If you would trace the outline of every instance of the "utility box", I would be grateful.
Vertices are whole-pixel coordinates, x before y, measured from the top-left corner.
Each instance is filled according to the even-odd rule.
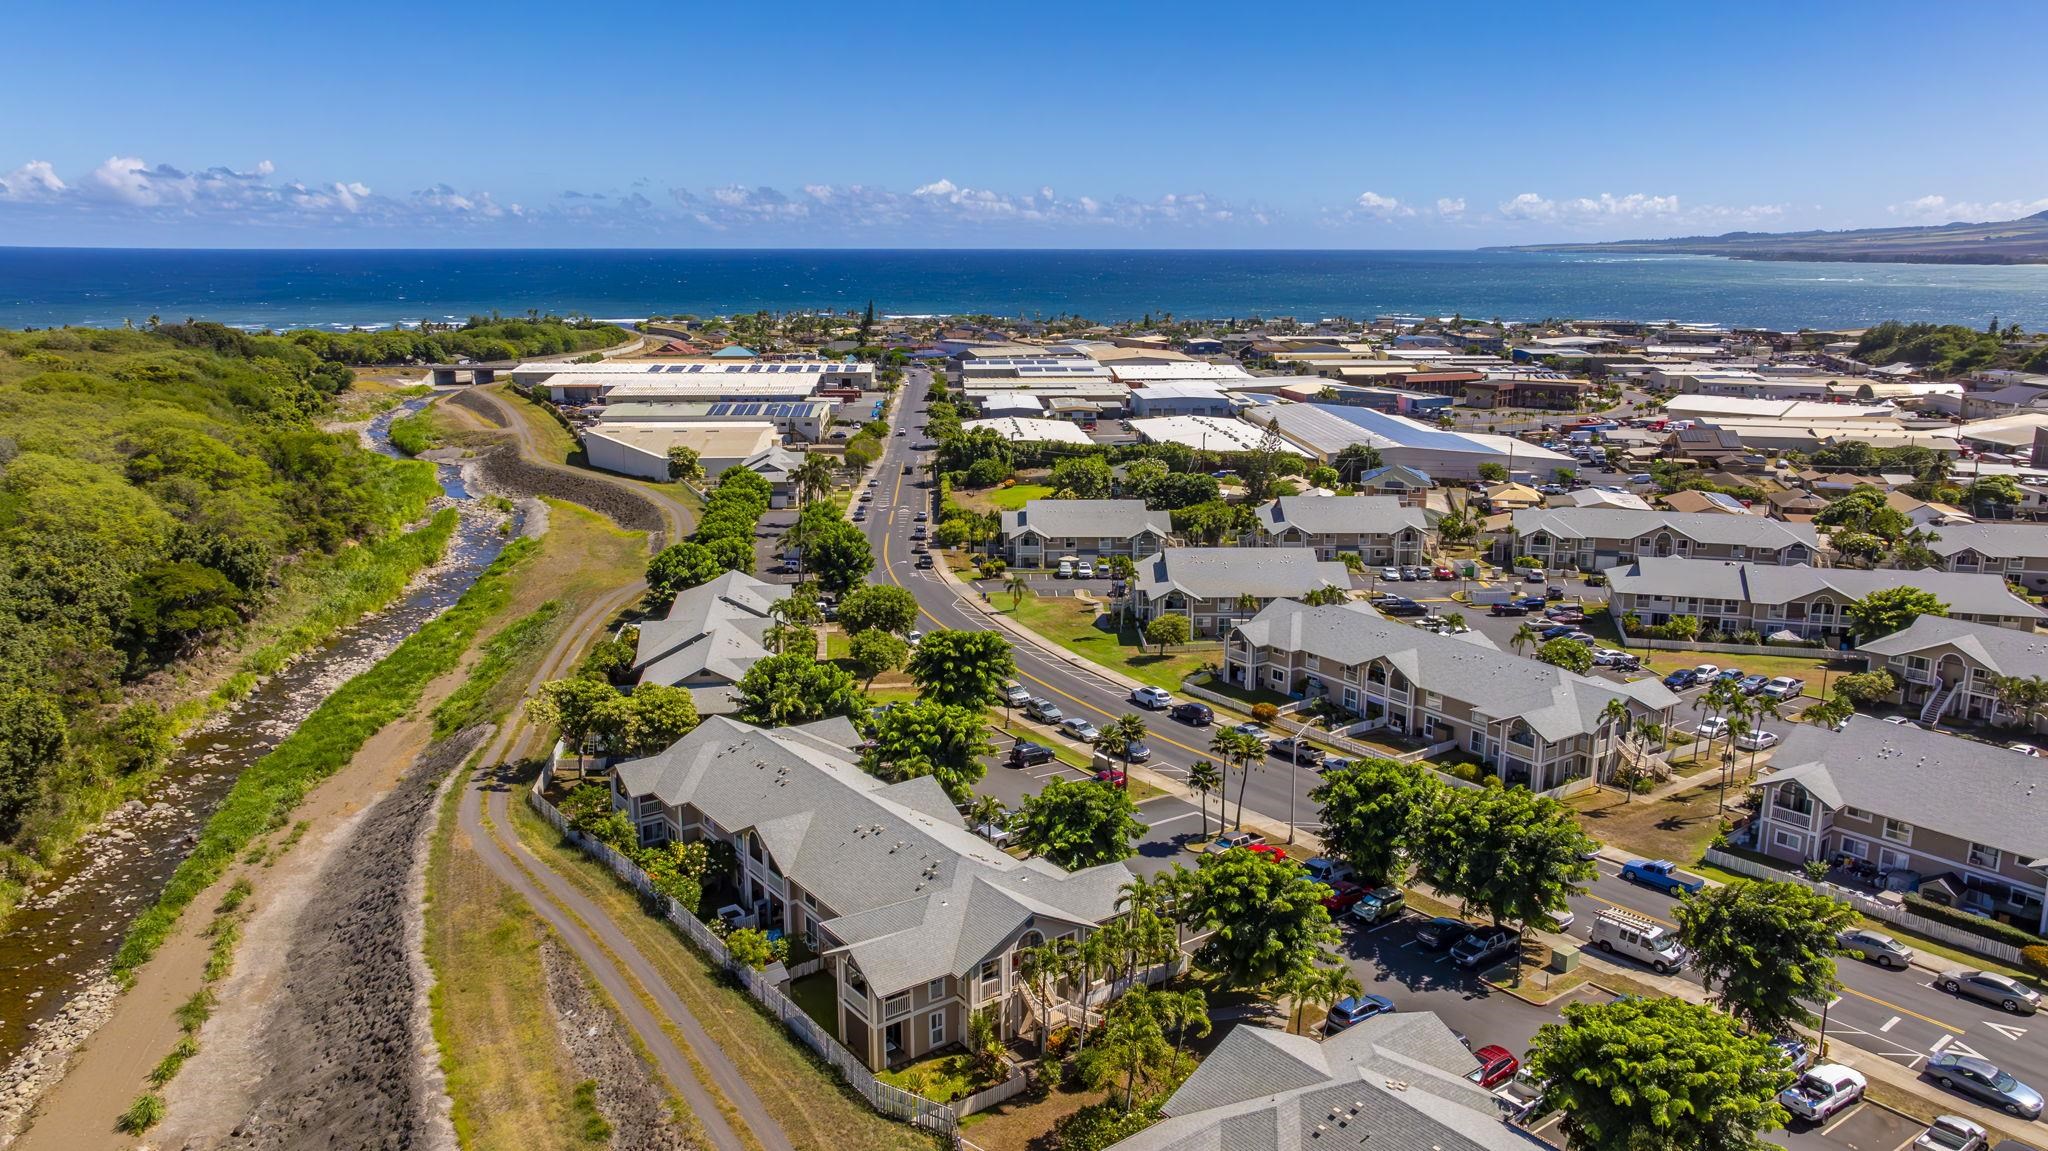
[[[1580,960],[1580,952],[1577,946],[1569,943],[1560,943],[1552,946],[1550,959],[1546,969],[1554,973],[1561,974],[1568,973],[1576,969]]]

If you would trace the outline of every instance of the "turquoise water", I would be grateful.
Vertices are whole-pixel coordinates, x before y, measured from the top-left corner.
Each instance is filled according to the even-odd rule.
[[[1708,257],[1469,252],[809,250],[233,251],[0,248],[0,326],[99,325],[196,317],[255,327],[380,325],[529,309],[627,319],[663,314],[862,307],[871,299],[882,313],[990,313],[1023,317],[1075,313],[1105,321],[1168,313],[1185,317],[1366,317],[1390,313],[1536,320],[1553,317],[1663,319],[1781,328],[1858,326],[1888,318],[1981,324],[1992,318],[2048,329],[2048,266],[1993,267],[1732,261]]]

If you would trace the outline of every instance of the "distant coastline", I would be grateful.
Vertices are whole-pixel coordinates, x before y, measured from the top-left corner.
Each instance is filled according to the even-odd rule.
[[[1480,251],[1565,254],[1584,253],[1686,254],[1770,262],[1834,262],[1968,265],[2048,265],[2048,211],[2016,220],[1924,226],[1787,233],[1734,232],[1721,235],[1583,243],[1499,246]]]

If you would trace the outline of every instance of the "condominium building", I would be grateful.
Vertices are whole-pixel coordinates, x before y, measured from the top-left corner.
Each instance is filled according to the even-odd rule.
[[[1697,617],[1703,628],[1733,633],[1753,630],[1765,638],[1786,631],[1802,639],[1837,640],[1852,631],[1847,606],[1875,591],[1911,585],[1928,591],[1947,605],[1953,618],[2030,632],[2044,616],[2042,610],[2012,594],[2000,577],[1930,571],[1862,570],[1667,557],[1648,558],[1607,569],[1612,613],[1619,619],[1633,614],[1645,625],[1661,624],[1677,616]],[[1738,522],[1751,517],[1714,517]]]

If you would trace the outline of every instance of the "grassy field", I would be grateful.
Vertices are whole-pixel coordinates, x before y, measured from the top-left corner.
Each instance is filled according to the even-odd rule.
[[[1566,801],[1579,813],[1581,825],[1593,838],[1644,858],[1672,860],[1687,868],[1697,864],[1720,829],[1721,815],[1717,806],[1718,788],[1709,786],[1654,800],[1627,796],[1612,790],[1598,789],[1580,793]],[[1740,793],[1731,788],[1731,803]]]
[[[428,871],[426,959],[437,975],[431,1006],[458,1139],[467,1151],[587,1148],[575,1119],[574,1088],[580,1078],[558,1036],[548,1005],[538,948],[547,929],[518,896],[494,878],[473,851],[455,848],[460,787],[449,791],[434,838]]]
[[[1862,660],[1828,660],[1824,651],[1795,649],[1796,654],[1758,654],[1630,649],[1659,677],[1676,670],[1710,662],[1721,667],[1738,667],[1748,673],[1776,676],[1793,676],[1807,681],[1806,695],[1821,695],[1823,672],[1831,679],[1844,674],[1863,671]]]
[[[530,850],[606,910],[645,955],[660,968],[663,977],[762,1099],[764,1107],[801,1151],[936,1151],[935,1137],[879,1116],[741,990],[723,978],[662,921],[645,915],[634,892],[615,881],[608,870],[576,849],[562,845],[559,835],[521,803],[512,805],[515,828]]]
[[[1203,642],[1173,649],[1163,657],[1153,649],[1139,644],[1136,629],[1125,629],[1121,635],[1096,628],[1097,606],[1079,599],[1027,594],[1009,613],[1019,622],[1062,647],[1089,660],[1124,673],[1142,682],[1177,692],[1183,679],[1209,664],[1221,661],[1221,643]],[[1010,600],[1006,594],[994,600],[999,607]]]
[[[984,513],[992,511],[1017,510],[1030,500],[1049,498],[1054,491],[1048,485],[1035,483],[1018,483],[1009,487],[978,490],[955,490],[954,501],[971,510]]]

